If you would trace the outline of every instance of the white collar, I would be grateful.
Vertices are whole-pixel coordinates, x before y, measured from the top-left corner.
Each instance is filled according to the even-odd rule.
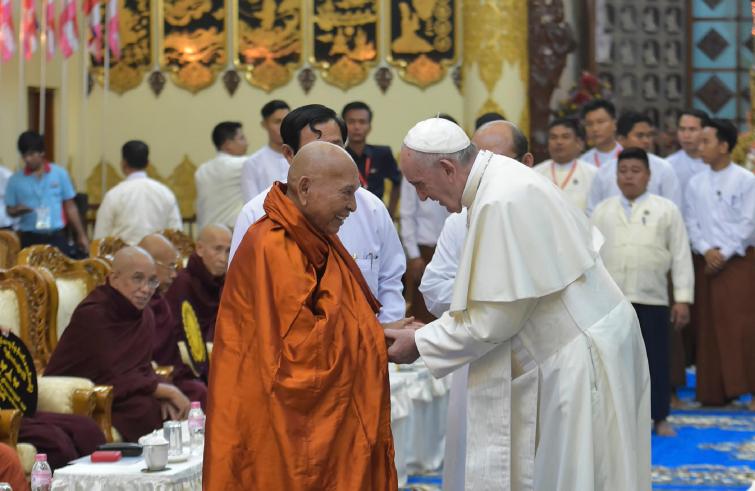
[[[648,197],[650,193],[646,190],[643,194],[634,199],[635,200],[629,201],[622,193],[620,196],[621,202],[627,207],[633,207],[639,204],[643,201]]]
[[[147,178],[148,178],[146,171],[136,171],[131,173],[124,179],[128,181],[133,180]]]
[[[474,200],[482,178],[484,171],[494,154],[485,150],[481,150],[473,163],[466,181],[462,196],[462,206],[467,208],[470,207]]]

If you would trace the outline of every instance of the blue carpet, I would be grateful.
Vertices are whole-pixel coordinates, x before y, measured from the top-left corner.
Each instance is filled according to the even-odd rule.
[[[669,420],[677,431],[677,437],[664,437],[652,436],[653,489],[668,491],[690,491],[695,490],[720,491],[747,490],[755,480],[755,413],[745,410],[750,399],[747,395],[726,408],[694,408],[694,371],[688,371],[688,387],[679,391],[680,397],[691,409],[673,410]],[[417,491],[435,491],[441,488],[441,472],[426,475],[410,476],[406,490]]]

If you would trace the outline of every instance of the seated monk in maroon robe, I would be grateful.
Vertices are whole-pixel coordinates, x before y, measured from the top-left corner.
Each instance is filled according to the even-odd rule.
[[[214,341],[215,322],[228,263],[232,233],[225,225],[210,224],[201,230],[196,243],[196,252],[190,256],[187,267],[179,272],[175,280],[165,296],[177,321],[177,331],[180,340],[185,341],[195,371],[203,380],[207,380],[209,361],[209,357],[204,349],[206,343]],[[198,326],[201,336],[200,340],[195,326]]]
[[[19,441],[33,445],[39,453],[47,453],[49,465],[54,469],[64,466],[69,462],[83,456],[88,455],[95,451],[98,445],[105,443],[105,434],[92,418],[71,414],[65,414],[37,411],[32,415],[22,417],[19,433]],[[0,327],[0,335],[7,335],[8,329]]]
[[[172,383],[177,387],[192,401],[199,401],[204,409],[206,405],[207,393],[206,384],[195,376],[190,367],[182,361],[178,347],[179,333],[175,318],[164,295],[176,278],[177,266],[180,256],[174,245],[160,233],[146,235],[138,245],[150,254],[155,262],[157,276],[160,283],[151,300],[149,306],[153,311],[155,319],[155,333],[153,345],[153,359],[158,365],[173,366]]]
[[[164,419],[180,420],[186,418],[191,402],[173,385],[160,382],[151,365],[155,317],[148,304],[159,283],[153,259],[146,251],[137,247],[127,247],[117,252],[114,257],[112,271],[108,278],[108,283],[93,290],[74,311],[72,318],[49,362],[44,374],[86,377],[99,385],[110,385],[114,386],[113,425],[126,441],[136,441],[139,437],[160,427]]]

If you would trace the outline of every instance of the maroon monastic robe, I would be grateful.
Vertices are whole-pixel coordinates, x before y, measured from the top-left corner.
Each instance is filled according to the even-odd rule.
[[[98,446],[106,442],[103,432],[93,419],[84,416],[44,412],[38,411],[32,416],[24,416],[21,421],[19,436],[19,441],[34,445],[38,453],[46,453],[49,465],[54,469],[65,466],[69,462],[83,456],[93,453]]]
[[[180,271],[170,288],[164,295],[176,320],[176,332],[179,340],[187,341],[184,324],[183,303],[188,302],[196,315],[200,330],[205,342],[213,342],[216,319],[225,276],[217,277],[212,276],[205,266],[201,258],[194,252],[190,257],[186,268]],[[194,365],[202,379],[207,380],[207,375],[209,363],[198,363],[194,360]]]
[[[177,387],[192,401],[199,401],[204,409],[206,407],[207,389],[205,383],[197,378],[189,367],[182,361],[178,347],[178,333],[174,317],[169,304],[163,296],[156,292],[149,305],[153,312],[155,320],[155,328],[153,348],[153,360],[159,365],[173,366],[172,383]]]
[[[114,386],[113,424],[126,441],[136,441],[139,437],[160,427],[162,423],[160,402],[153,396],[159,382],[152,366],[152,342],[154,334],[154,314],[150,308],[139,310],[117,290],[107,284],[94,289],[76,308],[45,371],[45,375],[60,375],[86,377],[99,385],[110,385]]]

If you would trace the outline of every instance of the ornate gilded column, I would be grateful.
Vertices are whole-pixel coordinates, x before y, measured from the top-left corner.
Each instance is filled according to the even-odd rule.
[[[463,125],[470,131],[474,129],[474,120],[483,113],[494,111],[500,113],[529,133],[528,78],[529,74],[528,51],[528,9],[526,0],[463,0],[463,61],[464,73],[463,92],[465,112]]]

